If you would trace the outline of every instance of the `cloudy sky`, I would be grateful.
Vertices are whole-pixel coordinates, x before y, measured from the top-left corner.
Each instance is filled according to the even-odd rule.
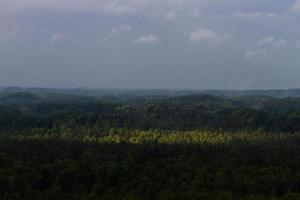
[[[47,87],[85,87],[108,88],[180,88],[203,89],[255,89],[300,88],[300,0],[159,0],[0,0],[0,86]]]

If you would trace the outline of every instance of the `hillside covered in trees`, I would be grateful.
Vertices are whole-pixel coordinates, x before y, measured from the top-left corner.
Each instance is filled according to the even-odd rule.
[[[222,200],[272,200],[300,199],[300,100],[298,90],[278,91],[185,91],[153,90],[73,90],[2,88],[0,92],[0,199],[8,200],[51,199],[111,199],[138,200],[142,199],[157,200],[173,199]]]

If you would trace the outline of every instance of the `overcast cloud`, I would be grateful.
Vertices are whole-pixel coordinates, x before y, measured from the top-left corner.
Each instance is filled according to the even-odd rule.
[[[300,0],[275,1],[271,0],[228,0],[222,1],[214,0],[31,0],[0,0],[0,86],[47,87],[86,87],[109,88],[181,88],[204,89],[255,89],[300,88],[300,44]]]

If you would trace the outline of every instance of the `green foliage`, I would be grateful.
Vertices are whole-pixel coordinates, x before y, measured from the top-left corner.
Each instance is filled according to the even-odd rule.
[[[299,169],[300,161],[300,141],[298,135],[282,135],[234,133],[223,134],[211,133],[183,133],[182,137],[177,133],[165,133],[166,137],[160,137],[165,134],[139,132],[131,136],[119,132],[111,135],[95,137],[89,140],[82,138],[56,138],[51,136],[47,137],[14,137],[0,139],[0,199],[150,199],[205,199],[212,200],[243,199],[248,200],[253,199],[274,200],[295,199],[299,198],[300,186],[300,173]],[[198,138],[191,142],[188,138]],[[200,138],[205,138],[203,142]]]
[[[29,100],[25,102],[1,104],[0,99],[0,131],[6,131],[30,129],[34,128],[55,129],[62,127],[69,128],[73,130],[81,127],[86,127],[99,134],[107,132],[112,128],[124,128],[146,130],[154,129],[163,131],[172,130],[184,131],[191,130],[216,131],[254,131],[277,132],[296,132],[300,131],[300,99],[290,99],[280,100],[268,99],[261,102],[248,98],[241,100],[202,96],[194,97],[178,97],[170,99],[164,99],[144,101],[130,100],[125,102],[115,103],[114,101],[89,99],[83,100],[74,99],[58,101],[47,101],[43,100],[33,101]]]
[[[256,96],[234,97],[221,97],[204,95],[178,96],[171,93],[164,95],[162,91],[145,92],[146,96],[97,96],[85,91],[58,91],[54,94],[42,89],[32,89],[35,94],[25,92],[20,88],[12,88],[0,94],[0,200],[47,200],[53,199],[96,200],[100,199],[115,200],[252,200],[300,200],[300,100],[296,98],[277,99],[270,97]],[[220,91],[209,91],[213,94],[220,94]],[[139,94],[135,90],[129,94]],[[277,92],[269,92],[275,97]],[[239,96],[234,91],[231,96]]]

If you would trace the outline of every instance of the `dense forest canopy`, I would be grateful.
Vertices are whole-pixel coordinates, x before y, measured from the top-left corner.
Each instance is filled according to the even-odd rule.
[[[283,98],[277,98],[269,96],[237,96],[233,97],[216,95],[198,94],[192,94],[184,95],[179,92],[178,96],[170,95],[172,91],[167,92],[167,95],[163,96],[163,91],[144,91],[144,95],[136,95],[134,90],[127,93],[121,90],[120,94],[111,95],[114,91],[109,91],[104,92],[103,96],[96,95],[79,95],[77,90],[73,93],[69,91],[65,93],[60,90],[24,89],[17,89],[7,89],[0,92],[0,130],[11,130],[37,128],[44,128],[49,129],[58,128],[62,126],[76,126],[77,128],[88,127],[98,133],[105,132],[112,128],[124,128],[146,130],[152,129],[167,130],[196,130],[229,131],[238,131],[242,130],[251,131],[255,131],[259,130],[269,132],[295,132],[299,131],[300,127],[299,121],[300,117],[300,98],[293,97]],[[82,94],[91,92],[83,90]],[[110,97],[105,95],[110,93]]]
[[[157,200],[173,199],[226,200],[295,200],[300,198],[300,98],[298,98],[298,90],[278,91],[213,91],[125,90],[62,90],[34,88],[30,89],[14,88],[1,88],[0,93],[0,199],[8,200],[55,199],[107,199],[138,200],[142,199]]]

